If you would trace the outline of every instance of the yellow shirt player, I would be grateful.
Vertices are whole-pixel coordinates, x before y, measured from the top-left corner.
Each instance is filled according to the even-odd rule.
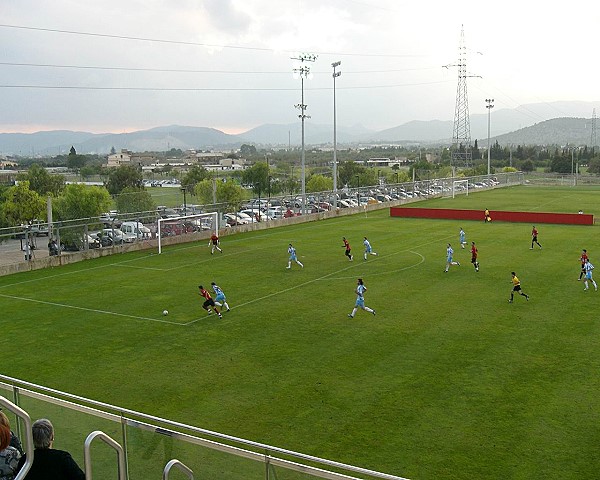
[[[518,292],[521,296],[525,296],[525,297],[528,302],[530,296],[526,294],[521,290],[520,281],[515,272],[511,272],[512,278],[512,282],[513,288],[510,295],[509,303],[513,303],[513,297],[515,292]]]
[[[484,212],[484,222],[491,222],[492,219],[491,218],[489,210],[486,208]]]

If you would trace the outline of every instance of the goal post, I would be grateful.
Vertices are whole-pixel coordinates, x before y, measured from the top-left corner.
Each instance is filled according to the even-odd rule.
[[[158,254],[162,253],[163,238],[173,237],[192,233],[200,231],[206,231],[213,232],[218,235],[219,229],[219,216],[218,212],[204,213],[173,217],[160,218],[157,223]]]
[[[469,191],[469,180],[465,179],[463,180],[454,180],[452,186],[452,198],[454,198],[456,194],[465,193],[468,197]]]

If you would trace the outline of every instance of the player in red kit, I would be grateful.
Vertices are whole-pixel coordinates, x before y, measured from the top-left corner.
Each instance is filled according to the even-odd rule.
[[[530,249],[534,249],[534,243],[537,244],[542,250],[542,247],[540,243],[538,241],[538,231],[534,225],[531,232],[532,240]]]
[[[210,238],[208,246],[212,245],[211,254],[214,254],[215,249],[222,253],[222,251],[220,247],[219,246],[219,238],[216,233],[213,233]]]
[[[479,270],[479,263],[477,258],[478,256],[478,251],[475,245],[475,242],[472,242],[471,251],[471,262],[474,266],[476,272],[480,271]]]
[[[589,260],[586,249],[583,249],[582,252],[580,259],[581,263],[581,270],[580,275],[577,281],[581,281],[582,277],[584,276],[586,272],[585,265],[587,260]]]
[[[199,288],[199,294],[206,299],[201,307],[208,311],[210,315],[213,309],[221,319],[222,316],[215,304],[215,303],[208,291],[204,289],[202,285],[197,288]]]
[[[345,237],[343,237],[343,247],[345,247],[345,255],[349,258],[349,262],[353,260],[353,256],[351,253],[351,247],[349,243]]]

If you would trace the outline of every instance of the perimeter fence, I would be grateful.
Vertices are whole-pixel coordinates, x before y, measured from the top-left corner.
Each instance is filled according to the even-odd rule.
[[[70,263],[75,261],[134,250],[157,248],[157,223],[159,218],[173,218],[210,212],[219,212],[218,229],[223,234],[307,221],[357,213],[367,209],[374,210],[437,197],[446,197],[523,183],[524,177],[521,171],[488,176],[443,178],[401,183],[385,183],[341,189],[336,193],[331,191],[307,193],[304,199],[298,195],[271,196],[254,198],[244,203],[243,216],[237,212],[229,212],[225,204],[193,205],[184,205],[173,207],[162,207],[155,211],[128,213],[111,212],[97,217],[54,222],[36,221],[29,224],[0,229],[0,275]],[[161,242],[165,245],[208,238],[215,226],[204,221],[188,222],[180,219],[160,235],[170,237]]]

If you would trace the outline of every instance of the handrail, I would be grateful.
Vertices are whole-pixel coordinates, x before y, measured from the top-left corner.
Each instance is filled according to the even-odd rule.
[[[176,467],[187,475],[191,480],[195,480],[194,479],[193,471],[180,461],[176,459],[171,459],[166,465],[163,472],[162,480],[168,480],[169,474],[172,467]]]
[[[90,433],[86,439],[84,445],[84,454],[85,476],[86,480],[92,480],[92,470],[91,453],[90,451],[92,442],[97,438],[103,441],[117,452],[118,458],[118,476],[119,480],[126,480],[126,472],[125,457],[123,447],[109,436],[101,431],[95,431]]]
[[[404,480],[404,478],[376,471],[302,453],[222,433],[147,414],[105,403],[58,390],[4,375],[0,374],[0,382],[11,382],[13,386],[20,385],[21,393],[28,387],[53,395],[67,399],[71,401],[55,399],[55,402],[69,404],[71,408],[86,410],[91,408],[83,405],[77,405],[70,402],[76,401],[114,412],[123,417],[136,417],[146,421],[155,422],[172,427],[181,428],[198,434],[207,435],[214,438],[240,444],[261,451],[266,455],[271,457],[272,464],[277,461],[286,462],[285,460],[277,459],[270,456],[274,453],[289,456],[299,460],[316,463],[334,468],[340,468],[356,474],[362,474],[390,480]],[[114,416],[113,420],[117,420],[117,414],[99,411],[98,414],[107,417]],[[28,390],[31,394],[40,396],[45,394]]]
[[[21,469],[15,477],[14,480],[20,480],[24,479],[33,464],[34,456],[34,450],[31,419],[28,413],[4,397],[0,395],[0,405],[13,413],[24,421],[25,425],[25,450],[26,454],[25,458],[25,462]]]

